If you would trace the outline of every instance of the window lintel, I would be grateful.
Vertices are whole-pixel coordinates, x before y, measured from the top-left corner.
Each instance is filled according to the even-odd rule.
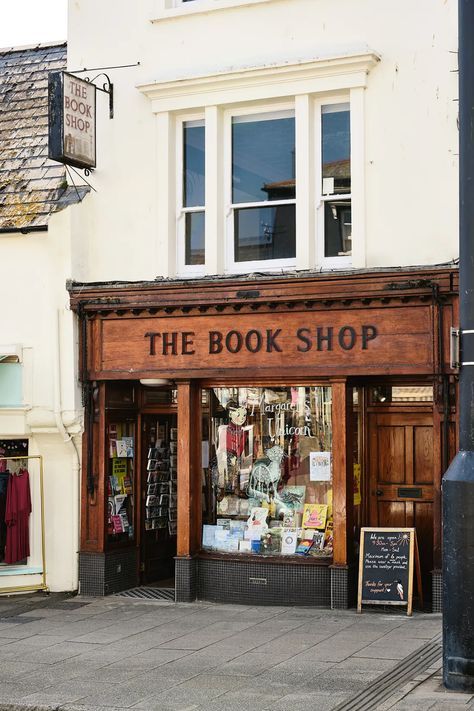
[[[334,91],[366,86],[368,73],[380,59],[378,54],[370,50],[361,50],[360,52],[269,65],[170,80],[158,81],[137,86],[138,90],[151,100],[153,113],[183,110],[199,107],[237,103],[243,101],[262,100],[301,94]]]

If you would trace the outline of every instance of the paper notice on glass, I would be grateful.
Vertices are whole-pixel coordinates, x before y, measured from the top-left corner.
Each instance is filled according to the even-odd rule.
[[[331,481],[331,452],[326,452],[312,451],[310,454],[310,481]]]

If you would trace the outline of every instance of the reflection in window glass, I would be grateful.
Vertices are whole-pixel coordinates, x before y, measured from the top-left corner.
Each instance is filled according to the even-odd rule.
[[[433,402],[433,386],[420,386],[416,385],[402,386],[385,385],[378,385],[370,389],[370,399],[372,403],[379,403],[381,404],[393,402]]]
[[[205,130],[203,121],[190,121],[184,123],[183,130],[183,207],[189,207],[204,206],[205,202]]]
[[[205,263],[205,213],[203,212],[190,212],[185,215],[186,224],[185,231],[185,265],[199,265]]]
[[[235,253],[234,258],[236,262],[258,260],[290,258],[296,257],[296,237],[295,204],[286,204],[278,206],[253,208],[243,208],[234,212],[234,243]]]
[[[295,199],[295,120],[290,111],[256,116],[233,117],[232,125],[232,203],[261,202],[270,200]]]
[[[351,200],[340,200],[338,201],[325,201],[324,205],[325,215],[325,257],[344,256],[351,255],[352,235]]]
[[[322,557],[332,555],[332,452],[331,387],[313,387],[217,388],[209,392],[208,404],[204,409],[203,431],[208,433],[208,442],[203,448],[204,482],[202,548],[227,553],[248,553],[258,555],[295,555]]]
[[[323,194],[347,193],[351,192],[350,138],[350,113],[348,104],[336,104],[322,107],[322,173],[323,183],[322,190]]]

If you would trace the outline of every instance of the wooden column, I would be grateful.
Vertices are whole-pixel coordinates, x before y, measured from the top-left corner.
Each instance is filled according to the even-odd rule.
[[[442,464],[443,460],[443,441],[444,417],[448,417],[448,413],[444,413],[440,412],[440,408],[437,404],[435,396],[433,405],[433,569],[437,570],[441,569],[442,560],[441,559],[441,481],[444,473]],[[435,395],[438,383],[434,382],[434,391]]]
[[[199,395],[200,391],[196,384],[191,381],[181,381],[177,383],[178,427],[178,469],[177,486],[178,490],[177,533],[177,556],[189,556],[197,551],[200,539],[201,515],[201,498],[200,494],[201,484],[201,431]]]
[[[353,472],[352,449],[352,388],[348,388],[346,380],[332,381],[332,426],[333,436],[332,449],[333,471],[333,511],[334,533],[333,565],[347,565],[350,561],[352,556],[353,516]]]
[[[98,411],[98,418],[94,416],[91,441],[88,436],[90,424],[88,417],[85,424],[86,430],[83,439],[83,454],[81,498],[81,542],[80,547],[81,551],[94,552],[104,552],[106,535],[105,518],[106,495],[105,482],[106,455],[105,448],[105,383],[101,382],[98,387],[98,399],[94,406],[95,410]],[[93,454],[92,465],[92,474],[94,481],[94,492],[92,497],[88,490],[88,447],[90,440],[92,443]]]

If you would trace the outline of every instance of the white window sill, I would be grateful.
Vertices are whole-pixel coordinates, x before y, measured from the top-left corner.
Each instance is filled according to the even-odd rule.
[[[224,11],[228,9],[244,6],[274,2],[275,0],[196,0],[194,2],[184,3],[178,7],[166,7],[167,3],[162,0],[159,4],[159,9],[150,20],[152,24],[165,20],[218,11]]]

